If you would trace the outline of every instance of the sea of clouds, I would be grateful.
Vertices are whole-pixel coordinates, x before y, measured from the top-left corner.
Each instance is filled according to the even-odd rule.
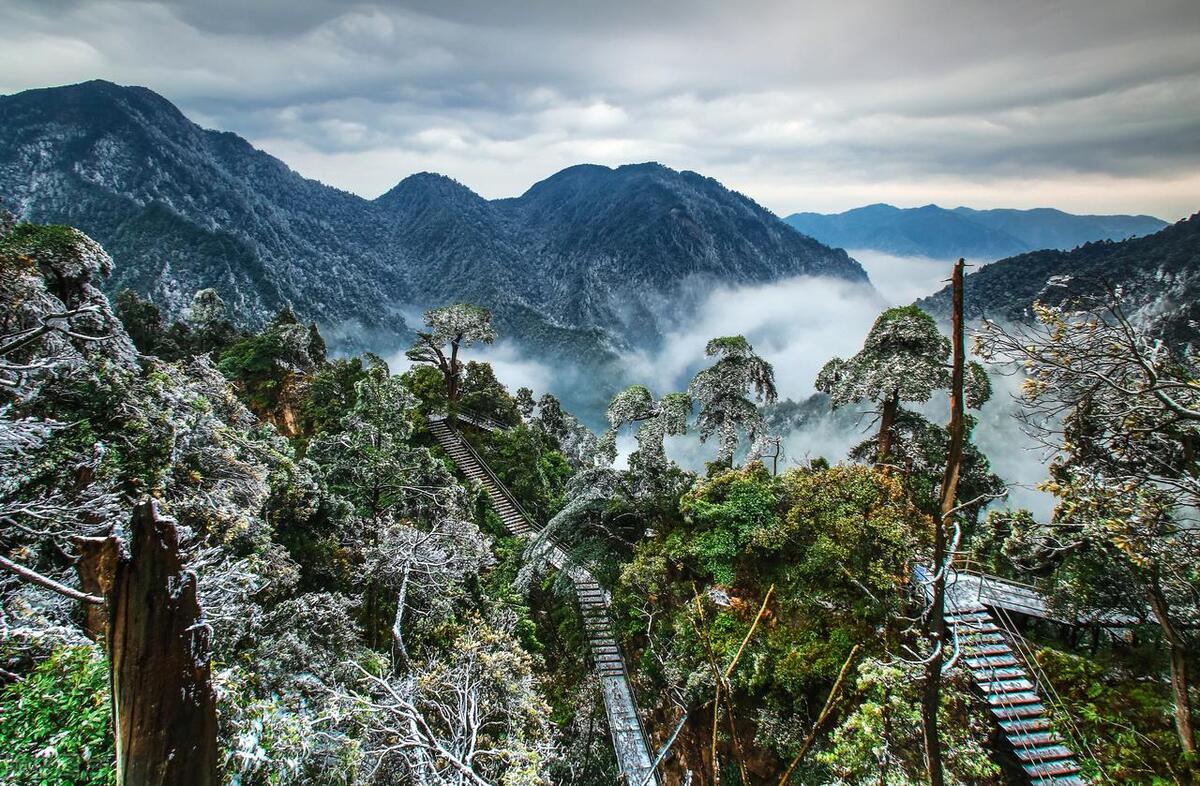
[[[656,396],[686,389],[691,377],[708,363],[703,347],[712,337],[741,334],[773,365],[780,397],[802,402],[816,392],[813,384],[820,368],[832,357],[854,355],[879,313],[891,305],[905,304],[939,289],[950,274],[953,261],[899,257],[868,251],[851,252],[869,273],[874,286],[864,286],[836,279],[801,277],[763,285],[710,287],[680,300],[699,304],[685,313],[661,313],[659,323],[668,326],[653,350],[631,350],[621,357],[622,380],[611,387],[636,381],[649,387]],[[1032,487],[1046,476],[1044,457],[1017,422],[1016,378],[995,374],[993,398],[976,416],[979,420],[973,439],[991,460],[994,471],[1012,485],[1008,499],[997,505],[1028,508],[1040,516],[1049,516],[1053,499]],[[528,385],[537,395],[549,391],[595,430],[603,427],[603,410],[597,403],[597,387],[610,383],[576,369],[555,368],[538,359],[537,349],[503,339],[492,346],[471,349],[468,358],[490,362],[499,378],[511,390]],[[852,408],[853,417],[817,418],[784,436],[785,466],[803,464],[818,456],[834,461],[844,460],[850,448],[867,437],[875,422],[869,402]],[[702,445],[694,434],[668,438],[667,453],[683,466],[697,470],[714,457],[715,445]],[[943,395],[917,408],[935,423],[948,419],[948,402]],[[631,434],[619,438],[620,462],[635,448]],[[401,352],[389,360],[396,371],[408,366]]]

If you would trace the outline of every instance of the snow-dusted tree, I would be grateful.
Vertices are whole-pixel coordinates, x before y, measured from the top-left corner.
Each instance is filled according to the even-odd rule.
[[[779,462],[787,457],[783,437],[779,435],[761,431],[750,446],[747,455],[747,462],[759,461],[765,465],[770,464],[773,474],[777,474]]]
[[[698,372],[689,385],[689,395],[700,407],[697,422],[701,443],[716,434],[719,440],[718,463],[731,466],[739,440],[739,431],[745,432],[750,442],[754,442],[762,428],[762,416],[758,407],[749,397],[752,391],[759,402],[770,404],[778,399],[772,366],[756,354],[743,336],[729,336],[710,340],[706,346],[706,356],[719,358],[715,364]]]
[[[616,500],[631,500],[633,495],[623,473],[608,466],[600,466],[586,469],[575,474],[568,483],[564,496],[566,501],[562,508],[547,524],[544,530],[544,538],[559,537],[583,531],[594,523],[595,519]]]
[[[1183,751],[1196,751],[1189,668],[1192,644],[1188,631],[1200,618],[1200,463],[1200,380],[1195,357],[1184,357],[1128,319],[1115,292],[1089,310],[1070,314],[1060,309],[1036,305],[1037,326],[1008,328],[986,322],[977,342],[983,357],[1015,364],[1026,373],[1022,392],[1027,408],[1022,416],[1027,431],[1057,453],[1046,488],[1060,497],[1052,522],[1013,532],[1008,548],[1027,561],[1053,564],[1058,597],[1075,611],[1115,608],[1143,617],[1147,606],[1169,649],[1177,731]]]
[[[458,400],[463,374],[464,364],[459,358],[460,351],[477,343],[490,344],[496,339],[496,333],[492,325],[490,312],[481,307],[464,303],[460,303],[426,311],[424,317],[427,331],[417,331],[417,341],[405,354],[413,362],[430,364],[439,370],[444,380],[447,399],[452,407]]]
[[[900,402],[926,402],[935,391],[948,388],[950,383],[949,361],[950,343],[939,331],[933,318],[914,305],[888,309],[879,316],[870,331],[860,352],[848,359],[834,358],[821,369],[816,381],[817,389],[830,395],[833,408],[862,401],[879,402],[878,462],[883,462],[892,452],[893,428]],[[980,364],[971,362],[966,369],[966,405],[979,409],[990,397],[991,391],[986,372]]]
[[[409,658],[404,629],[406,614],[410,608],[437,623],[448,616],[454,604],[464,594],[467,580],[477,576],[493,559],[487,543],[477,527],[460,512],[450,509],[438,515],[423,529],[406,522],[391,522],[365,552],[365,569],[374,580],[395,593],[397,607],[391,630],[394,653],[400,665],[408,666]]]
[[[596,435],[570,413],[563,409],[558,399],[547,392],[538,399],[536,413],[531,420],[531,426],[557,443],[560,451],[575,470],[593,467],[598,457]]]
[[[217,291],[212,288],[208,288],[195,291],[190,305],[185,314],[187,321],[196,327],[202,329],[229,320],[228,307]]]
[[[357,402],[347,415],[339,432],[318,436],[309,448],[309,455],[319,463],[331,488],[350,502],[366,524],[377,531],[393,517],[429,515],[455,509],[461,493],[445,466],[426,450],[412,447],[408,441],[413,429],[411,420],[418,404],[399,378],[375,373],[357,384]]]
[[[560,451],[574,470],[579,470],[593,466],[597,460],[597,439],[595,435],[590,429],[569,413],[563,413],[563,428],[562,433],[558,439]]]
[[[563,435],[565,427],[564,412],[558,399],[549,393],[541,395],[538,404],[538,421],[544,432],[557,439]]]
[[[137,353],[105,298],[92,282],[111,273],[113,261],[95,241],[71,227],[19,224],[0,239],[0,402],[27,399],[36,394],[39,384],[48,377],[80,371],[89,359],[106,358],[118,365],[133,366]]]
[[[672,393],[657,401],[647,387],[635,384],[614,396],[606,411],[606,416],[611,428],[602,436],[598,446],[599,453],[610,464],[615,460],[617,435],[623,426],[636,425],[634,434],[639,448],[630,458],[631,469],[655,470],[663,468],[667,462],[664,450],[665,436],[685,434],[692,409],[692,402],[688,394]]]
[[[346,694],[349,703],[366,711],[357,714],[363,726],[364,752],[372,767],[365,780],[380,783],[411,783],[417,786],[549,786],[548,769],[556,755],[549,709],[539,695],[529,656],[506,628],[475,619],[441,656],[428,658],[404,676],[386,677],[363,672],[363,690]]]
[[[919,413],[900,407],[892,427],[891,450],[893,461],[904,466],[910,494],[922,509],[932,511],[938,507],[939,494],[949,453],[950,435],[946,428],[930,421]],[[1006,488],[1005,481],[993,472],[988,457],[969,439],[977,424],[974,418],[966,417],[964,430],[965,440],[963,446],[956,497],[963,503],[969,503],[959,512],[963,519],[970,522],[976,521],[980,512],[991,502],[1004,495]],[[877,433],[851,448],[849,458],[869,464],[876,461],[879,454]]]
[[[118,373],[136,368],[136,352],[94,281],[112,270],[112,261],[97,243],[71,227],[5,223],[0,239],[0,553],[0,636],[6,643],[6,655],[20,657],[62,642],[83,640],[73,621],[75,601],[89,599],[77,588],[70,562],[59,557],[71,547],[71,537],[100,534],[111,521],[123,519],[128,508],[115,487],[91,482],[102,464],[110,459],[104,442],[75,447],[63,434],[72,426],[54,419],[58,413],[50,389],[68,382],[81,387],[98,382],[97,369],[106,368]],[[89,621],[103,617],[89,612]]]
[[[533,418],[536,403],[533,397],[532,390],[528,387],[523,386],[518,388],[515,395],[515,399],[518,409],[522,416],[527,421]]]
[[[318,436],[309,448],[309,454],[321,467],[328,486],[351,505],[354,513],[343,539],[364,560],[377,565],[390,558],[402,572],[404,565],[435,558],[421,553],[419,534],[403,529],[411,519],[428,527],[450,526],[466,507],[463,493],[444,464],[425,449],[411,446],[408,441],[412,431],[411,419],[418,403],[399,378],[375,372],[357,385],[357,402],[346,417],[340,432]],[[403,580],[389,581],[389,573],[364,572],[364,611],[370,645],[379,644],[381,595],[404,590]]]

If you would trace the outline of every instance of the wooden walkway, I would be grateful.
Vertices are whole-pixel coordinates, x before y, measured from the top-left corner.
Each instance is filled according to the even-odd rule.
[[[1091,613],[1069,618],[1048,603],[1042,591],[1031,585],[972,570],[961,569],[956,571],[953,584],[955,593],[961,598],[973,600],[993,609],[999,609],[1069,625],[1098,625],[1110,628],[1126,628],[1137,624],[1142,621],[1132,616],[1110,612]]]
[[[944,614],[949,634],[957,640],[959,659],[971,672],[975,685],[988,704],[990,711],[1019,766],[1032,786],[1085,786],[1088,782],[1083,776],[1073,751],[1053,729],[1049,711],[1043,702],[1038,682],[1015,652],[988,607],[978,596],[978,585],[970,582],[962,583],[953,574],[946,589]],[[918,566],[914,581],[928,593],[927,569]]]
[[[641,723],[623,660],[612,630],[609,612],[609,596],[590,572],[579,566],[571,565],[565,552],[551,541],[545,558],[557,568],[565,571],[573,583],[592,657],[593,667],[601,686],[614,750],[622,778],[627,786],[657,786],[658,782],[647,737]],[[484,488],[494,509],[510,532],[521,537],[535,536],[540,529],[472,447],[453,429],[445,418],[431,417],[429,430],[464,475]],[[492,426],[472,420],[473,425],[490,430]]]

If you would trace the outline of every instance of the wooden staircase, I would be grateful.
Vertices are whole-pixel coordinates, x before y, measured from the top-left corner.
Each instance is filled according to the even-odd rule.
[[[645,731],[640,720],[622,656],[613,633],[609,612],[609,596],[590,572],[582,567],[571,565],[565,552],[551,541],[545,558],[557,568],[565,571],[573,583],[591,653],[594,671],[601,685],[614,750],[622,778],[627,786],[657,786],[658,780]],[[523,537],[535,536],[540,529],[472,447],[453,429],[445,418],[431,417],[430,432],[467,478],[480,484],[486,492],[493,507],[510,533]]]
[[[1089,782],[1083,778],[1074,753],[1053,729],[1048,710],[1042,701],[1037,682],[1014,652],[988,608],[962,589],[951,583],[946,592],[945,618],[950,632],[957,635],[960,659],[970,669],[977,687],[986,700],[1003,736],[1030,784],[1034,786],[1083,786]]]

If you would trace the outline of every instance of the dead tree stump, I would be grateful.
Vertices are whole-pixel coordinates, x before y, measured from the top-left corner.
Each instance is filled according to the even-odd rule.
[[[146,500],[135,508],[128,535],[128,551],[117,560],[109,596],[108,644],[117,768],[117,786],[217,786],[216,709],[210,671],[210,629],[204,624],[197,596],[196,575],[183,569],[175,522],[158,516],[153,500]]]

